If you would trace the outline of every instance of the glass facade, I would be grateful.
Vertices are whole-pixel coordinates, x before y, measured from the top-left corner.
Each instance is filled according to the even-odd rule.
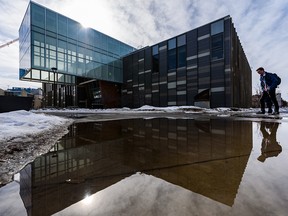
[[[24,76],[31,68],[31,27],[30,4],[27,9],[21,25],[19,31],[19,57],[20,61],[19,76],[20,78]]]
[[[135,50],[134,48],[108,36],[90,28],[85,28],[79,23],[73,20],[35,3],[30,2],[19,31],[20,53],[20,79],[34,81],[39,81],[45,83],[58,83],[74,85],[77,76],[92,79],[104,80],[118,83],[122,83],[123,79],[122,62],[121,57]]]

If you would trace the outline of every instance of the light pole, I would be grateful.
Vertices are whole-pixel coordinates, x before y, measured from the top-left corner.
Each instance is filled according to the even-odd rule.
[[[57,70],[57,67],[52,67],[51,70],[52,70],[54,79],[53,80],[53,88],[52,86],[53,92],[53,106],[56,107],[57,101],[57,94],[56,79],[57,75],[56,77],[57,72],[56,74]]]

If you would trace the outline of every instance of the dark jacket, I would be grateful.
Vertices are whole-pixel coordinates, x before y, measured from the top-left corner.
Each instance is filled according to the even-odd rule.
[[[277,80],[274,74],[269,72],[266,72],[265,70],[265,74],[264,76],[260,76],[260,79],[262,90],[266,89],[265,88],[265,81],[267,86],[268,88],[269,86],[270,90],[273,90],[277,88]]]

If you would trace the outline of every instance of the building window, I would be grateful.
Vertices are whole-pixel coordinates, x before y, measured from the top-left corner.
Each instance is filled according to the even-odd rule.
[[[177,61],[176,54],[176,50],[175,48],[171,50],[168,50],[168,70],[175,69],[176,69],[176,59]]]
[[[40,71],[38,70],[32,69],[32,79],[40,80]]]
[[[159,72],[159,55],[154,55],[152,59],[153,61],[153,72]]]
[[[58,33],[64,36],[67,36],[67,18],[58,14]]]
[[[48,10],[46,10],[46,29],[53,32],[57,32],[57,22],[56,13]]]
[[[177,63],[175,62],[177,62],[176,45],[176,38],[175,38],[168,40],[168,70],[176,69]]]
[[[177,46],[179,47],[185,45],[186,45],[186,35],[184,34],[185,35],[178,36],[177,39]]]
[[[185,46],[178,47],[177,64],[178,68],[183,67],[187,66],[186,65],[186,46],[184,45]]]
[[[177,68],[186,66],[186,35],[182,35],[178,37],[177,38],[177,45],[176,42],[176,38],[174,38],[168,41],[168,70],[176,69]]]
[[[81,25],[76,22],[70,19],[67,19],[68,22],[67,23],[68,29],[67,27],[68,32],[67,33],[67,37],[69,37],[73,39],[77,40],[78,37],[79,25]]]
[[[43,35],[39,33],[33,32],[32,35],[32,45],[33,43],[32,50],[33,62],[33,66],[40,67],[44,68],[45,66],[45,59],[44,61],[45,55],[44,39],[44,35]]]
[[[222,33],[212,36],[211,41],[211,60],[215,60],[224,58],[224,53],[223,49],[224,45],[223,37],[223,33]]]
[[[159,49],[158,45],[157,45],[153,47],[152,50],[152,56],[153,68],[153,72],[159,72]]]
[[[49,72],[47,71],[41,71],[41,80],[44,80],[49,81]]]
[[[224,21],[222,20],[215,22],[211,24],[211,35],[216,35],[214,34],[222,33],[224,30]]]
[[[57,57],[56,54],[56,39],[48,37],[46,37],[46,67],[48,68],[57,67],[56,62]]]
[[[153,57],[154,55],[158,55],[159,53],[159,49],[158,45],[154,46],[153,45],[152,52]]]
[[[58,72],[57,77],[57,82],[64,83],[65,80],[64,79],[65,75],[63,74],[59,74]]]
[[[37,26],[44,29],[45,27],[45,9],[42,7],[35,4],[32,4],[32,9],[31,7],[32,13],[32,17],[31,19],[32,25]]]
[[[175,49],[176,47],[176,39],[174,38],[168,41],[168,50]]]

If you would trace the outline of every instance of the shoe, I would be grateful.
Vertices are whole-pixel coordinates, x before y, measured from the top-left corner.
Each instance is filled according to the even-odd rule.
[[[273,115],[279,115],[280,114],[279,111],[275,111],[274,110]]]
[[[258,111],[260,112],[256,112],[256,114],[265,114],[265,111]]]
[[[268,114],[272,114],[272,109],[269,109],[268,112]]]

